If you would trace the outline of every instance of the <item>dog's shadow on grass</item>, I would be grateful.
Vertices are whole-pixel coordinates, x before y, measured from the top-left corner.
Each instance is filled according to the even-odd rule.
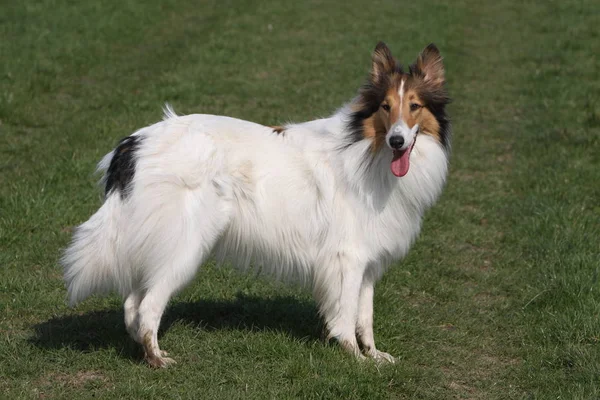
[[[171,325],[178,322],[194,325],[199,329],[209,331],[214,330],[277,331],[286,332],[297,338],[314,341],[319,339],[322,328],[315,304],[289,296],[270,298],[263,298],[238,294],[234,300],[203,300],[191,302],[176,302],[168,307],[162,320],[159,335],[168,330]],[[125,357],[137,359],[141,357],[141,348],[129,338],[124,326],[122,309],[114,309],[53,318],[47,321],[34,326],[34,335],[30,340],[35,346],[47,349],[68,348],[85,352],[103,348],[114,348]]]

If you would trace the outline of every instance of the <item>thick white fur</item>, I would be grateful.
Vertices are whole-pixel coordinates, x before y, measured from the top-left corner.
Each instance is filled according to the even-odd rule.
[[[98,211],[78,229],[62,260],[71,304],[77,303],[95,292],[117,291],[124,297],[126,326],[133,338],[144,345],[147,359],[152,365],[163,366],[171,362],[159,349],[156,334],[163,311],[172,294],[190,282],[199,267],[211,254],[221,261],[230,261],[241,269],[252,265],[277,277],[298,280],[311,286],[330,336],[336,338],[349,351],[362,358],[357,336],[365,356],[394,361],[390,355],[375,349],[372,321],[374,285],[389,264],[404,257],[419,233],[423,214],[440,195],[447,173],[447,153],[435,139],[425,134],[418,136],[411,157],[410,170],[406,176],[397,179],[389,170],[393,152],[387,147],[372,155],[370,139],[349,143],[346,125],[350,110],[346,106],[329,118],[287,126],[283,134],[274,133],[271,128],[238,119],[209,115],[176,116],[172,109],[166,109],[165,120],[133,133],[142,137],[131,193],[123,201],[117,190],[111,193]],[[112,157],[110,152],[98,165],[105,172]]]

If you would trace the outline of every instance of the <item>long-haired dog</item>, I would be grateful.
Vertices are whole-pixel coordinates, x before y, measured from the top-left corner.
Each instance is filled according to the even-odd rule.
[[[450,145],[450,123],[444,110],[448,102],[442,58],[433,43],[424,49],[407,71],[397,63],[387,46],[380,42],[374,50],[369,78],[353,100],[328,118],[274,128],[223,116],[203,115],[177,116],[168,106],[163,121],[142,129],[123,139],[98,165],[104,173],[105,202],[89,220],[78,227],[62,259],[65,280],[72,305],[94,293],[115,290],[124,298],[125,325],[132,338],[143,346],[147,363],[158,368],[174,362],[159,346],[156,332],[169,298],[192,280],[200,266],[210,255],[244,269],[251,265],[281,278],[290,278],[310,284],[330,338],[335,338],[344,349],[358,357],[394,362],[393,356],[376,349],[373,332],[373,289],[388,265],[403,258],[418,235],[424,213],[439,197],[446,179]]]

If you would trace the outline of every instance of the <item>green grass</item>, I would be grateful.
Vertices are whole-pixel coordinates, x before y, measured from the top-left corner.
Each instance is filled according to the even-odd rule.
[[[596,1],[508,1],[358,2],[145,1],[65,2],[28,0],[3,4],[0,19],[0,391],[7,398],[259,398],[589,399],[600,398],[600,156],[600,10]],[[207,266],[195,283],[173,300],[163,323],[161,343],[179,361],[175,368],[155,371],[145,367],[139,350],[125,334],[119,298],[93,298],[69,310],[57,260],[74,226],[88,218],[101,203],[92,172],[96,162],[123,136],[160,118],[160,106],[168,100],[182,113],[200,112],[230,115],[267,124],[305,120],[326,115],[352,97],[368,70],[370,53],[378,40],[385,40],[396,56],[409,63],[427,43],[435,41],[445,56],[455,134],[449,183],[439,203],[427,214],[422,235],[406,260],[390,269],[376,290],[376,336],[380,347],[400,358],[395,366],[356,363],[336,346],[322,343],[316,309],[306,290]]]

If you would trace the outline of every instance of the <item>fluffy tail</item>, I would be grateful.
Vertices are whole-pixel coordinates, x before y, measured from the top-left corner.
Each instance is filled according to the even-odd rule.
[[[87,221],[77,228],[70,245],[65,251],[61,261],[64,268],[64,278],[66,283],[70,305],[74,305],[95,293],[104,293],[116,289],[121,292],[128,292],[122,286],[126,283],[120,277],[119,264],[117,255],[118,235],[118,224],[122,206],[120,196],[116,193],[112,193],[107,199],[100,209]]]
[[[70,244],[64,253],[61,262],[64,269],[64,278],[66,283],[70,306],[74,305],[95,293],[105,293],[115,289],[122,293],[128,293],[127,286],[131,285],[130,280],[123,276],[127,271],[119,267],[118,251],[119,235],[118,226],[120,222],[123,204],[118,192],[110,193],[100,208],[91,218],[76,229]],[[104,172],[101,184],[106,183],[106,172],[113,155],[113,151],[105,156],[98,165],[98,172]]]

